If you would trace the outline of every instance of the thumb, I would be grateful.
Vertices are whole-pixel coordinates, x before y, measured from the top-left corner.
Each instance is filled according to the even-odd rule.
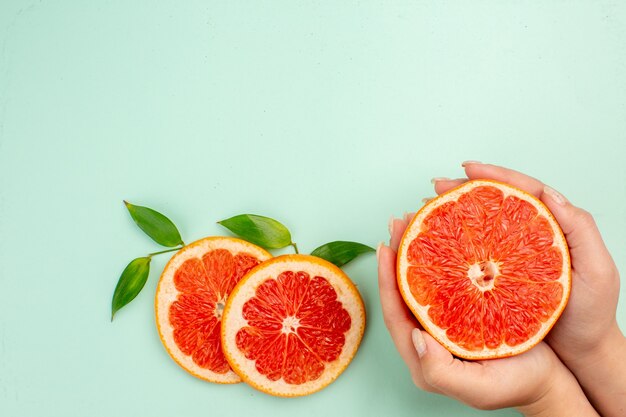
[[[589,275],[599,278],[609,275],[615,266],[613,261],[606,247],[595,222],[590,213],[573,205],[560,193],[548,186],[544,186],[543,192],[540,197],[552,213],[562,229],[569,247],[573,269],[580,273],[583,277]]]
[[[471,405],[480,408],[480,404],[476,404],[476,399],[493,390],[493,380],[486,375],[484,367],[478,362],[462,361],[453,357],[451,353],[426,332],[415,328],[412,332],[412,340],[419,357],[424,381],[432,387],[444,394]]]

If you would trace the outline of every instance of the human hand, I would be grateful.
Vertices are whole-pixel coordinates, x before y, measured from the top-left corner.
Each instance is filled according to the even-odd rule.
[[[597,415],[586,399],[574,377],[559,360],[547,344],[541,343],[524,354],[508,358],[473,362],[456,359],[432,337],[418,328],[418,323],[402,299],[396,284],[396,253],[400,239],[407,225],[407,220],[396,219],[391,225],[390,247],[382,245],[378,248],[380,298],[386,325],[398,350],[408,367],[415,384],[423,390],[449,396],[478,409],[494,409],[508,407],[516,407],[527,416],[553,415]],[[562,398],[569,398],[566,403]]]
[[[560,194],[536,179],[515,171],[492,165],[466,161],[463,165],[468,179],[492,179],[508,183],[532,194],[543,201],[553,214],[563,230],[570,250],[572,269],[572,289],[567,307],[545,340],[558,356],[577,377],[594,406],[604,415],[622,415],[626,409],[626,380],[622,377],[626,372],[626,341],[617,324],[616,311],[619,293],[619,273],[604,243],[592,216],[588,212],[576,207]],[[437,178],[433,182],[438,195],[468,180]]]
[[[574,206],[564,197],[538,180],[515,171],[492,165],[469,162],[464,164],[468,179],[491,179],[505,182],[530,193],[543,201],[553,214],[563,230],[570,249],[573,285],[568,306],[548,337],[549,344],[565,362],[591,354],[608,335],[619,332],[616,319],[616,310],[619,292],[619,273],[602,239],[592,216],[587,212]],[[440,178],[434,181],[437,195],[461,184],[465,179],[451,180]]]

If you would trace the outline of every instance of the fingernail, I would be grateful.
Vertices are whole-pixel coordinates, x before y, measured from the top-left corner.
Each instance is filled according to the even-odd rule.
[[[436,177],[431,179],[431,184],[435,185],[434,184],[439,181],[447,181],[451,179],[447,177]]]
[[[403,214],[403,220],[408,223],[410,223],[411,219],[411,213],[405,212]]]
[[[393,234],[394,221],[395,219],[393,215],[392,215],[389,220],[388,224],[388,228],[390,236],[394,235]]]
[[[567,199],[561,194],[552,188],[546,185],[543,190],[545,194],[549,195],[556,203],[560,205],[564,205],[567,203]]]
[[[467,160],[469,161],[464,161],[461,165],[462,167],[466,167],[467,165],[482,164],[482,162],[473,160]]]
[[[427,198],[422,198],[421,202],[425,204],[427,203],[433,199],[435,197],[425,197]]]
[[[419,357],[421,358],[425,355],[427,348],[426,343],[422,334],[420,330],[416,328],[412,330],[412,335],[411,333],[413,345],[417,352]]]
[[[379,262],[380,256],[380,251],[384,244],[383,242],[380,242],[377,247],[376,250],[376,257],[378,262]]]

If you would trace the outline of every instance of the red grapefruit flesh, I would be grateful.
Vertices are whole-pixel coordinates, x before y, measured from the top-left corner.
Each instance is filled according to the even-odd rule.
[[[207,381],[221,383],[233,383],[240,382],[239,377],[230,368],[222,352],[220,334],[222,315],[228,296],[234,287],[247,271],[272,256],[268,252],[250,243],[239,239],[224,237],[209,237],[186,246],[174,255],[165,268],[158,284],[155,302],[156,321],[160,337],[169,355],[182,367],[191,374]]]
[[[405,301],[424,328],[437,340],[456,356],[468,359],[485,359],[511,356],[528,350],[543,339],[561,314],[568,300],[571,286],[571,272],[568,246],[559,225],[542,202],[530,194],[503,183],[489,180],[470,181],[428,202],[416,215],[406,230],[398,250],[397,269],[398,285]]]
[[[250,385],[264,392],[278,396],[302,396],[318,391],[334,381],[345,369],[357,351],[365,327],[365,310],[359,293],[348,277],[337,267],[319,258],[305,255],[287,255],[274,258],[256,267],[247,274],[234,289],[224,311],[222,331],[222,342],[225,355],[231,367]]]

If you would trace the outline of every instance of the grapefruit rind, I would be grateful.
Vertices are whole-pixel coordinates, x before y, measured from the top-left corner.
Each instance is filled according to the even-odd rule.
[[[224,310],[221,331],[223,351],[230,366],[245,382],[258,390],[274,396],[287,397],[294,397],[308,395],[318,391],[332,383],[346,368],[356,354],[365,330],[365,308],[361,297],[356,287],[344,272],[334,265],[317,257],[306,255],[283,255],[271,259],[251,269],[237,284],[228,299]],[[284,271],[304,271],[312,277],[319,276],[326,278],[336,291],[337,299],[349,313],[351,320],[351,327],[345,334],[345,343],[342,351],[335,361],[325,363],[325,369],[318,379],[297,385],[288,384],[282,378],[273,382],[255,368],[255,362],[246,358],[240,351],[236,343],[237,332],[248,324],[242,313],[244,304],[255,295],[258,287],[268,279],[275,278]]]
[[[193,376],[211,382],[225,384],[232,384],[241,382],[239,376],[231,370],[223,374],[214,372],[208,369],[198,366],[191,357],[183,353],[174,341],[174,329],[169,320],[169,308],[173,302],[177,300],[179,293],[174,283],[174,275],[184,262],[193,258],[200,258],[209,251],[217,249],[226,249],[234,255],[243,252],[253,255],[261,262],[271,258],[271,254],[265,250],[244,240],[228,237],[208,237],[194,242],[184,247],[173,256],[165,267],[158,283],[155,298],[155,314],[157,329],[161,340],[167,352],[176,363]]]
[[[565,237],[557,221],[545,205],[537,198],[526,192],[504,183],[492,180],[471,180],[431,200],[418,211],[406,229],[399,246],[397,256],[397,278],[398,286],[402,296],[409,308],[425,330],[449,351],[458,357],[471,360],[490,359],[508,357],[522,353],[530,349],[540,342],[548,333],[562,313],[568,301],[571,289],[571,268],[568,247]],[[554,233],[553,238],[553,245],[559,248],[563,256],[562,263],[561,276],[553,282],[562,283],[563,293],[561,301],[551,317],[543,323],[537,333],[521,344],[511,347],[503,342],[498,348],[485,348],[476,351],[468,350],[451,341],[446,334],[446,330],[432,324],[428,316],[429,305],[424,306],[417,302],[411,292],[407,279],[408,259],[408,249],[410,244],[421,232],[420,226],[430,213],[438,207],[448,202],[457,200],[462,195],[477,187],[494,186],[502,191],[505,197],[512,195],[528,202],[536,208],[539,215],[543,215],[548,221]]]

